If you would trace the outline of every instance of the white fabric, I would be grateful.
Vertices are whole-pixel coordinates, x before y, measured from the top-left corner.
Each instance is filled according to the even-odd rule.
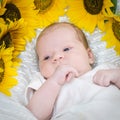
[[[80,77],[75,79],[68,83],[63,86],[61,91],[59,95],[56,103],[54,109],[53,116],[52,120],[85,120],[102,120],[106,119],[111,120],[119,120],[120,116],[120,91],[116,86],[112,85],[109,87],[103,87],[96,85],[92,82],[92,78],[93,76],[96,72],[97,71],[101,69],[105,69],[116,68],[116,66],[112,65],[108,65],[103,64],[105,65],[100,65],[91,71]],[[40,89],[38,88],[42,85],[39,78],[36,78],[36,80],[32,81],[28,86],[27,88],[31,88],[35,90]],[[25,92],[28,94],[34,94],[30,91]],[[39,82],[39,86],[38,84]]]
[[[0,93],[0,120],[37,120],[33,114],[24,106],[17,102],[12,100],[11,98],[4,95]]]
[[[38,90],[45,81],[45,79],[41,76],[40,72],[34,72],[32,81],[30,82],[26,88],[25,93],[25,103],[27,104],[30,99],[32,96],[34,92],[34,91]]]

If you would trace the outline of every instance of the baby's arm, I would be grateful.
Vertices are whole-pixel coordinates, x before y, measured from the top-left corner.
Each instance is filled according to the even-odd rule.
[[[120,87],[120,69],[111,69],[107,70],[101,70],[97,72],[96,73],[93,78],[93,82],[99,85],[104,86],[108,86],[112,83],[115,84],[119,89]]]
[[[56,71],[52,77],[46,80],[46,82],[38,89],[39,90],[35,92],[30,101],[28,105],[27,106],[30,111],[32,111],[33,114],[40,120],[46,120],[50,119],[53,109],[56,99],[59,93],[61,88],[64,83],[68,81],[73,78],[76,74],[76,70],[75,69],[71,67],[66,65],[61,65],[63,66],[58,67]]]

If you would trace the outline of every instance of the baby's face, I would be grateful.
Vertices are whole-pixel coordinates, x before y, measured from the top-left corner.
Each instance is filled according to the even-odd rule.
[[[78,71],[79,75],[79,76],[85,73],[91,69],[90,63],[91,65],[93,62],[93,55],[90,49],[86,49],[83,44],[83,43],[79,41],[77,36],[74,30],[68,27],[59,27],[59,28],[49,32],[43,36],[42,37],[38,42],[37,47],[37,51],[39,59],[39,67],[42,75],[46,78],[47,78],[51,77],[54,73],[57,67],[61,65],[69,65],[73,67]]]

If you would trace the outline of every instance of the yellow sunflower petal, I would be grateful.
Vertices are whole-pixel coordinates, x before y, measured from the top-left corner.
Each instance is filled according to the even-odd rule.
[[[108,20],[108,18],[102,15],[101,15],[99,16],[98,17],[98,21],[97,25],[100,30],[105,31],[105,21],[103,20]]]
[[[4,72],[0,72],[0,92],[1,92],[9,96],[11,96],[11,94],[10,89],[16,85],[17,85],[18,81],[14,78],[17,74],[17,69],[13,66],[12,57],[12,53],[14,49],[12,48],[14,47],[12,47],[5,49],[6,48],[2,45],[1,47],[0,45],[0,64],[1,62],[0,67],[1,68],[5,69],[2,71]]]
[[[115,20],[120,22],[120,15],[118,16],[119,15],[115,15],[114,18]]]
[[[7,30],[7,25],[3,24],[0,22],[0,40],[2,37],[3,36],[6,34]]]
[[[87,4],[88,1],[89,2],[91,1],[85,0],[67,0],[67,3],[69,7],[67,13],[66,13],[72,23],[76,24],[79,27],[85,29],[85,30],[90,32],[92,33],[96,27],[97,26],[102,30],[104,30],[104,19],[105,21],[107,16],[112,17],[114,15],[110,9],[113,5],[111,1],[112,0],[103,0],[103,4],[102,5],[102,1],[99,1],[100,4],[97,5],[96,2],[98,1],[94,0],[93,2],[95,3],[89,4],[90,3]],[[95,8],[97,9],[97,13],[94,9],[93,5],[95,5]],[[90,6],[86,6],[89,5],[92,5]],[[86,3],[85,5],[84,1],[85,3],[86,1]]]
[[[110,7],[114,7],[114,4],[110,1],[112,0],[104,0],[103,10],[102,8],[103,15],[107,16],[108,17],[113,17],[114,15],[112,11],[111,12]]]
[[[0,68],[0,73],[4,71],[3,68]]]
[[[14,22],[10,21],[9,25],[3,24],[2,25],[1,27],[0,25],[1,31],[2,31],[0,35],[1,41],[1,42],[3,41],[7,41],[5,42],[6,46],[8,43],[8,48],[11,44],[11,46],[14,46],[13,57],[14,58],[16,58],[20,53],[21,52],[24,50],[27,42],[25,39],[27,30],[26,32],[26,24],[23,19],[21,19],[19,20]],[[18,54],[14,54],[15,51],[16,53],[16,50]]]
[[[2,0],[0,3],[0,16],[3,15],[6,10],[5,5],[7,1],[8,0]]]
[[[41,0],[34,0],[36,6],[36,10],[37,9],[39,10],[38,17],[39,21],[39,25],[41,28],[46,26],[50,24],[59,20],[59,17],[64,15],[65,14],[65,10],[64,9],[66,8],[66,4],[65,0],[46,0],[42,2]]]
[[[0,15],[3,15],[6,10],[5,8],[1,8],[0,11]]]
[[[106,41],[107,45],[107,48],[114,47],[115,51],[116,51],[117,55],[120,55],[120,22],[118,23],[119,24],[114,26],[119,28],[117,28],[118,30],[119,31],[114,31],[113,28],[113,23],[114,19],[110,19],[105,25],[106,29],[106,33],[102,38],[102,40]],[[117,32],[117,34],[114,33]],[[118,35],[118,39],[117,36],[116,35]]]

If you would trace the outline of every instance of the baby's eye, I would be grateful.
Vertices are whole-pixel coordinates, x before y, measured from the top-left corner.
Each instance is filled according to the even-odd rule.
[[[66,48],[62,51],[68,51],[72,48]]]
[[[48,60],[50,57],[51,56],[46,56],[44,59],[44,60]]]

